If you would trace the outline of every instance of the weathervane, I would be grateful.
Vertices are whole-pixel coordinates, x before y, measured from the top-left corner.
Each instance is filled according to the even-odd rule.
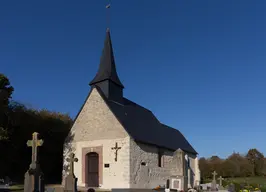
[[[109,0],[109,4],[106,5],[107,13],[106,12],[107,22],[106,20],[107,24],[107,28],[111,27],[110,26],[110,9],[111,3],[110,5],[110,0]]]

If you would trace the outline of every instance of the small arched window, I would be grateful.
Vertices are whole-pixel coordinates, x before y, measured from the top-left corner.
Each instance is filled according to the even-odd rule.
[[[163,153],[162,149],[158,148],[158,167],[163,167]]]

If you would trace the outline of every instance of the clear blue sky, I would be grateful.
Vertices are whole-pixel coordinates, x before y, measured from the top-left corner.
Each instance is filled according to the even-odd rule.
[[[111,10],[111,32],[117,67],[120,78],[125,86],[124,95],[130,99],[152,110],[160,121],[178,129],[186,136],[201,156],[217,155],[224,157],[235,151],[243,153],[250,148],[257,148],[265,153],[266,111],[266,90],[265,86],[266,58],[266,0],[251,1],[211,0],[192,1],[188,0],[149,1],[137,0],[127,1],[113,0]],[[88,84],[95,74],[97,70],[105,36],[106,20],[106,0],[79,0],[13,1],[0,1],[0,61],[1,71],[9,77],[12,84],[15,88],[14,99],[37,108],[42,108],[67,113],[74,117],[82,104],[90,88]]]

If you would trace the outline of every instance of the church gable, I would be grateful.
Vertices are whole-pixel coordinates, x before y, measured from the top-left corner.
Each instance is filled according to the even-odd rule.
[[[91,92],[84,104],[73,125],[71,131],[72,136],[74,142],[81,141],[89,141],[94,140],[109,139],[124,138],[128,135],[123,127],[116,118],[102,97],[99,93],[96,88],[92,88]]]

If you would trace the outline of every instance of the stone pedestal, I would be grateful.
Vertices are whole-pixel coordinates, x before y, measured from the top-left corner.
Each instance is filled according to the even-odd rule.
[[[77,192],[77,178],[73,175],[67,175],[65,179],[65,186],[64,191],[67,192]]]
[[[218,188],[219,190],[223,190],[226,189],[222,186],[219,186]]]
[[[217,191],[217,185],[216,180],[213,180],[211,184],[211,191]]]
[[[171,188],[176,189],[182,191],[180,190],[184,191],[187,191],[188,187],[187,189],[187,177],[185,176],[171,176],[170,179],[170,184]]]
[[[44,192],[45,190],[45,188],[43,174],[40,169],[37,165],[35,169],[30,168],[25,174],[24,183],[24,192]]]

